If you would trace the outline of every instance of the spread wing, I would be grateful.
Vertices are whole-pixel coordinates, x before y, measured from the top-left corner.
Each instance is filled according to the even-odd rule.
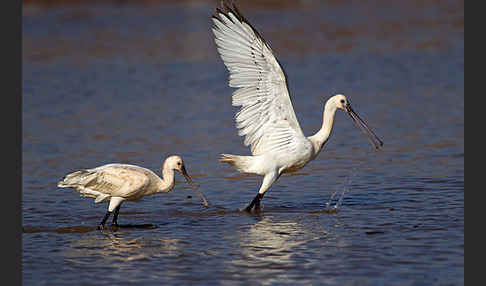
[[[96,178],[86,185],[85,187],[113,196],[124,197],[129,197],[141,192],[145,191],[146,187],[150,184],[150,180],[144,172],[135,170],[124,166],[120,164],[111,164],[96,169]]]
[[[269,46],[260,35],[241,14],[234,4],[231,9],[223,0],[222,7],[223,11],[218,8],[212,18],[215,25],[212,30],[214,34],[218,52],[229,72],[229,86],[237,88],[232,94],[232,106],[242,106],[235,116],[236,125],[239,130],[238,134],[245,137],[244,142],[245,146],[250,145],[252,154],[257,155],[264,153],[269,150],[291,151],[299,146],[305,138],[295,115],[290,98],[287,86],[286,77],[281,67]]]

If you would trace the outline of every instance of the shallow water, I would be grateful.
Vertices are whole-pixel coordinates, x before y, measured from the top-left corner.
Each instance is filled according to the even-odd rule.
[[[23,5],[22,158],[22,281],[24,285],[213,285],[464,285],[464,15],[462,2],[446,1],[397,3],[385,1],[343,4],[335,0],[325,5],[315,1],[311,5],[270,2],[263,6],[241,0],[241,10],[270,44],[287,72],[294,109],[305,134],[312,135],[320,126],[324,100],[337,92],[347,95],[356,110],[386,144],[377,153],[344,112],[337,113],[332,136],[319,156],[302,170],[280,178],[265,195],[263,212],[251,215],[237,211],[255,196],[261,177],[243,175],[217,161],[220,153],[249,154],[234,126],[227,72],[212,43],[210,16],[216,4],[209,1],[183,2],[179,4],[169,2],[139,5],[109,3],[93,5]],[[160,172],[161,161],[173,153],[183,156],[188,172],[212,206],[206,210],[181,175],[176,175],[176,186],[171,193],[144,198],[140,203],[124,203],[118,220],[126,228],[95,230],[108,205],[94,203],[70,189],[58,189],[56,183],[68,172],[112,162],[132,163]],[[344,196],[337,212],[326,211],[326,204],[335,191],[334,204],[344,190]]]

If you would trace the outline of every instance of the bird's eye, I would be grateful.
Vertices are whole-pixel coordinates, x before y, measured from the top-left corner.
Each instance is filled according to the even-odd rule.
[[[177,165],[180,166],[181,164],[181,162],[178,162]]]
[[[344,104],[346,102],[344,101],[346,100],[342,99],[339,101]]]

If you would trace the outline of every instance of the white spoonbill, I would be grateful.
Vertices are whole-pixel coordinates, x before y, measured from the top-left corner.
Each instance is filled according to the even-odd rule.
[[[151,170],[135,165],[114,163],[104,165],[94,168],[81,170],[68,174],[62,181],[58,182],[58,187],[68,187],[76,189],[82,195],[86,197],[95,198],[95,204],[109,199],[108,210],[105,215],[100,224],[100,228],[104,228],[105,222],[114,211],[113,222],[114,227],[118,225],[117,221],[119,212],[122,202],[127,201],[139,201],[142,197],[158,193],[168,193],[174,186],[174,170],[179,171],[200,198],[205,207],[209,206],[205,198],[196,188],[186,170],[182,158],[174,155],[167,158],[162,166],[162,179]]]
[[[245,210],[260,209],[260,202],[268,188],[284,173],[292,172],[302,168],[317,156],[330,136],[336,109],[346,110],[355,123],[368,137],[373,146],[377,149],[383,145],[382,141],[377,137],[360,117],[352,109],[349,101],[344,95],[338,94],[328,99],[324,106],[322,127],[314,136],[305,137],[297,120],[290,98],[285,74],[270,47],[260,34],[243,16],[235,5],[230,6],[222,0],[221,9],[216,8],[216,13],[211,17],[214,24],[212,30],[214,34],[218,52],[229,72],[229,86],[237,88],[232,95],[232,106],[242,106],[235,116],[236,126],[239,130],[238,134],[245,137],[244,142],[245,146],[250,146],[252,156],[243,156],[227,154],[221,154],[220,161],[233,165],[239,172],[260,175],[264,178],[257,194]]]

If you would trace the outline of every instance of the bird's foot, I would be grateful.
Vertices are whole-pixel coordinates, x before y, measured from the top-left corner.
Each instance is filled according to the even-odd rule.
[[[256,206],[252,207],[248,206],[245,208],[241,210],[244,211],[248,213],[258,214],[262,212],[263,208],[259,206],[260,207],[254,207]]]
[[[245,211],[249,213],[255,212],[256,213],[262,212],[260,211],[262,210],[261,203],[261,199],[263,198],[263,194],[258,193],[250,203],[244,210]]]

